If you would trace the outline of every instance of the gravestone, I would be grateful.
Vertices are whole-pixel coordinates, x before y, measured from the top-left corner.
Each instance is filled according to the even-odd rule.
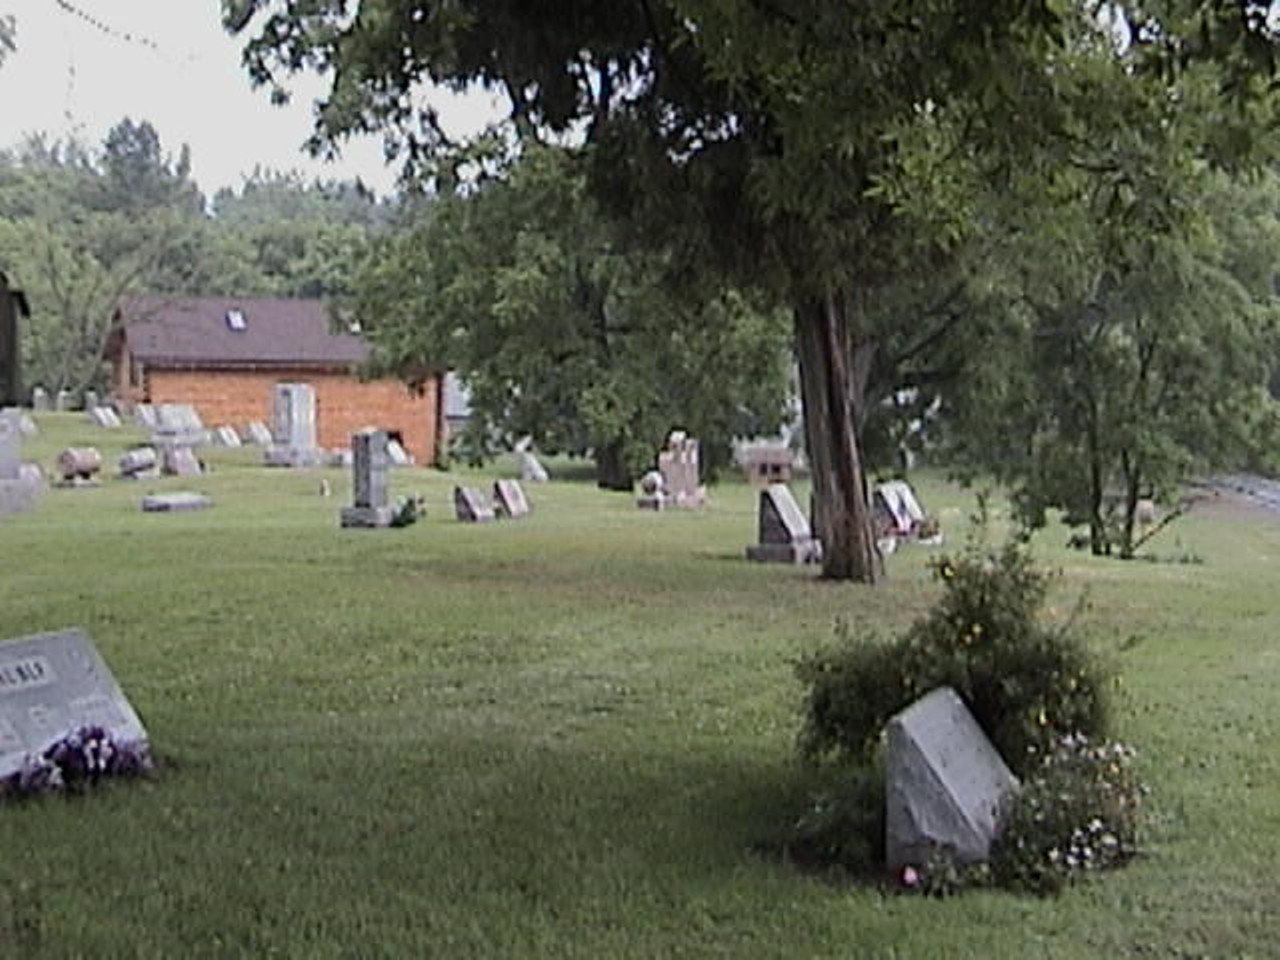
[[[55,400],[55,409],[59,412],[65,412],[71,410],[73,399],[73,394],[69,389],[63,388],[57,394]]]
[[[158,418],[155,407],[149,404],[138,404],[134,406],[133,415],[134,421],[137,426],[150,430],[154,430],[158,425]]]
[[[48,392],[42,387],[37,386],[32,389],[31,398],[32,410],[39,412],[47,412],[52,408],[52,404]]]
[[[156,449],[149,447],[141,447],[128,450],[117,460],[120,477],[127,479],[135,479],[152,478],[159,475],[159,463]]]
[[[87,414],[90,420],[98,427],[108,429],[117,429],[123,425],[112,407],[95,406],[88,409]]]
[[[241,438],[234,428],[228,425],[223,425],[214,429],[214,439],[219,445],[231,448],[238,448],[242,446]]]
[[[191,446],[166,446],[161,449],[161,472],[167,475],[184,476],[198,476],[203,472],[201,465]]]
[[[21,461],[21,431],[19,414],[15,411],[0,412],[0,516],[29,510],[33,508],[36,500],[43,487],[43,481],[38,475],[33,478]]]
[[[682,431],[676,430],[669,435],[666,449],[658,455],[658,468],[663,478],[663,487],[669,504],[683,508],[694,508],[704,506],[706,502],[705,488],[699,484],[699,442]]]
[[[392,466],[403,467],[412,465],[413,461],[401,443],[391,438],[387,443],[387,453],[389,461]]]
[[[498,515],[504,517],[513,519],[525,516],[531,511],[522,487],[518,481],[512,480],[498,480],[494,482],[493,495],[493,501]]]
[[[742,454],[741,460],[747,482],[758,486],[773,483],[789,483],[792,478],[794,463],[794,454],[788,447],[777,444],[758,444],[745,449]]]
[[[959,696],[948,686],[932,691],[890,719],[886,727],[886,860],[891,870],[920,865],[942,852],[960,863],[985,861],[998,831],[1000,807],[1016,789],[1018,783]]]
[[[454,492],[455,513],[459,521],[469,523],[488,522],[495,520],[495,513],[493,507],[488,503],[480,492],[471,487],[455,486]]]
[[[58,455],[57,464],[61,486],[80,486],[97,484],[96,476],[101,468],[102,460],[100,452],[95,448],[66,448]]]
[[[145,495],[141,502],[141,508],[143,512],[187,512],[205,509],[212,506],[212,499],[208,496],[192,492],[181,491],[169,493]]]
[[[14,480],[18,479],[21,462],[21,433],[18,416],[13,411],[2,411],[0,415],[0,480]]]
[[[809,522],[799,508],[789,488],[784,484],[771,484],[760,492],[758,513],[759,543],[746,549],[747,559],[758,562],[815,563],[820,561],[822,554],[821,543],[812,534]]]
[[[265,454],[265,463],[269,466],[295,467],[316,465],[322,462],[322,456],[316,445],[315,391],[308,383],[282,383],[274,385],[272,441]]]
[[[205,427],[195,408],[188,404],[161,404],[154,408],[156,423],[151,436],[152,445],[166,448],[178,446],[190,447],[204,443],[207,439]]]
[[[87,412],[100,406],[99,397],[97,391],[91,389],[84,391],[83,398],[83,407]]]
[[[353,505],[340,510],[340,526],[347,528],[385,528],[391,525],[395,512],[388,502],[388,438],[384,430],[361,430],[352,435]]]
[[[519,479],[524,482],[537,483],[543,483],[548,482],[549,476],[545,468],[534,454],[528,450],[518,450],[517,455],[519,474]]]
[[[0,642],[0,778],[19,772],[29,756],[38,755],[62,738],[86,725],[103,727],[116,742],[147,757],[149,746],[146,730],[86,632],[77,628]]]
[[[637,499],[636,504],[638,508],[659,511],[663,509],[667,502],[667,497],[664,478],[658,470],[651,470],[642,476],[640,480],[641,495]]]
[[[20,435],[24,438],[30,438],[38,435],[39,431],[34,419],[23,409],[18,407],[9,407],[0,410],[0,416],[11,415],[16,421]]]
[[[257,446],[269,447],[272,442],[272,436],[270,431],[262,421],[252,421],[245,425],[243,440]]]

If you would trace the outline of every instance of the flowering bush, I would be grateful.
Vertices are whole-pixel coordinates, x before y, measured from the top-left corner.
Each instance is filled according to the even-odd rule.
[[[931,567],[944,592],[936,604],[902,636],[888,644],[842,635],[836,646],[801,659],[796,672],[807,689],[800,751],[812,760],[826,756],[861,761],[875,755],[883,727],[891,716],[938,686],[951,686],[958,692],[1012,770],[1020,775],[1035,767],[1060,736],[1079,731],[1091,736],[1104,735],[1109,721],[1108,670],[1069,629],[1049,627],[1040,617],[1051,577],[1035,565],[1024,545],[1014,542],[996,550],[973,544],[960,555],[939,557]]]
[[[22,768],[0,780],[0,798],[18,798],[62,790],[81,790],[94,785],[104,777],[138,776],[152,767],[152,762],[145,743],[122,743],[114,739],[109,731],[99,726],[82,726],[54,743],[41,753],[26,756]]]
[[[992,849],[991,866],[994,881],[1003,886],[1053,894],[1085,872],[1115,867],[1128,861],[1137,852],[1137,833],[1146,789],[1139,781],[1133,768],[1134,750],[1120,743],[1092,742],[1080,734],[1063,737],[1033,773],[1029,775],[1003,815],[1002,831]]]

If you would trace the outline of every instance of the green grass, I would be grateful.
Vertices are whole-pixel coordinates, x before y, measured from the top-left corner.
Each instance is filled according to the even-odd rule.
[[[709,512],[654,515],[581,482],[529,488],[535,514],[517,523],[468,527],[453,521],[449,491],[459,479],[486,484],[500,472],[396,471],[394,492],[425,494],[429,517],[405,531],[340,531],[336,517],[351,488],[345,471],[272,472],[255,466],[255,451],[212,452],[212,475],[48,492],[35,513],[0,520],[0,637],[78,625],[87,627],[147,725],[163,765],[154,778],[84,797],[0,807],[0,957],[585,957],[1275,957],[1275,859],[1280,840],[1280,601],[1274,589],[1280,522],[1207,510],[1178,524],[1158,549],[1199,553],[1204,566],[1097,561],[1061,550],[1057,531],[1039,547],[1067,575],[1054,603],[1063,615],[1087,586],[1086,630],[1123,668],[1120,733],[1141,749],[1154,797],[1148,856],[1126,870],[1047,902],[985,892],[932,902],[807,877],[753,851],[797,814],[806,776],[792,757],[799,696],[789,662],[829,637],[837,617],[867,630],[895,631],[930,602],[925,548],[899,551],[883,588],[817,583],[811,571],[749,564],[740,557],[754,533],[754,494],[736,482],[714,488]],[[71,415],[45,415],[27,456],[47,462],[66,444],[96,443],[110,465],[131,434],[102,432]],[[142,515],[143,492],[194,488],[214,495],[214,509],[190,515]],[[970,503],[962,492],[930,480],[921,494],[957,541]],[[317,495],[320,475],[331,478],[333,497]]]

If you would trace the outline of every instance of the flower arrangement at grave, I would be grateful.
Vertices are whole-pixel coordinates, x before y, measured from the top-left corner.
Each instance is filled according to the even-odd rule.
[[[817,766],[827,784],[795,822],[784,844],[784,855],[797,864],[855,875],[886,877],[885,818],[886,761],[884,732],[890,719],[940,686],[954,688],[1020,784],[1002,801],[988,857],[978,862],[959,862],[954,850],[939,847],[887,875],[895,890],[939,897],[969,887],[990,885],[1048,895],[1083,877],[1122,865],[1136,856],[1147,789],[1136,774],[1136,751],[1111,739],[1110,697],[1119,680],[1084,642],[1071,623],[1051,625],[1042,614],[1051,576],[1036,566],[1021,541],[990,549],[979,537],[959,554],[937,558],[931,568],[942,593],[931,609],[897,638],[885,641],[841,631],[836,644],[802,658],[795,668],[805,690],[799,752]]]
[[[100,725],[84,725],[70,732],[38,754],[28,754],[17,771],[0,779],[0,799],[18,799],[64,791],[79,792],[92,788],[105,779],[137,777],[151,769],[154,765],[146,742],[121,741]]]

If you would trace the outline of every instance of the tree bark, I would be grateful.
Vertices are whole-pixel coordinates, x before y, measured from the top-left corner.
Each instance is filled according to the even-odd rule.
[[[624,456],[624,446],[621,440],[616,440],[597,448],[594,453],[597,475],[597,486],[603,489],[617,491],[630,491],[633,487],[635,478],[627,467]]]
[[[835,293],[802,305],[796,310],[795,318],[802,399],[815,502],[815,533],[823,544],[823,577],[830,579],[850,580],[870,584],[880,579],[858,436],[853,354],[848,301]]]

